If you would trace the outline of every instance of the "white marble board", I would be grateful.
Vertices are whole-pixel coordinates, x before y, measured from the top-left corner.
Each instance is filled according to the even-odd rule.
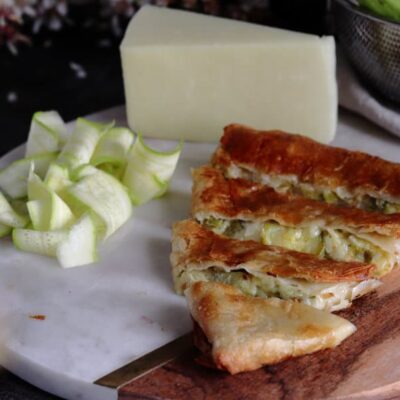
[[[92,382],[190,330],[191,325],[184,299],[174,294],[170,274],[169,258],[170,246],[170,226],[173,221],[187,217],[189,211],[191,182],[190,168],[206,163],[216,144],[186,143],[169,192],[165,197],[137,209],[130,221],[100,247],[100,261],[94,265],[66,270],[61,269],[54,260],[17,251],[9,240],[0,240],[0,364],[22,378],[43,389],[64,398],[107,400],[117,398],[117,391],[94,385]],[[365,120],[342,111],[334,145],[358,149],[395,161],[400,161],[400,139],[389,135]],[[117,124],[126,125],[124,107],[118,107],[88,117],[96,121],[116,120]],[[23,154],[23,147],[18,147],[0,160],[0,169]],[[150,140],[150,144],[164,148],[174,147],[172,143]],[[45,320],[30,319],[30,315],[46,315]]]

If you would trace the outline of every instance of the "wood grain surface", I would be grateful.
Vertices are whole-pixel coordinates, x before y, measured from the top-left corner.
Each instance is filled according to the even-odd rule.
[[[357,332],[342,343],[339,347],[290,360],[252,372],[231,376],[224,372],[207,369],[198,365],[193,361],[197,353],[194,349],[173,361],[126,385],[119,390],[119,400],[158,400],[162,399],[191,400],[205,400],[212,399],[229,400],[250,399],[255,400],[300,399],[365,399],[384,400],[400,398],[400,271],[396,271],[384,278],[384,283],[378,291],[356,301],[352,308],[337,313],[353,322],[358,328]]]

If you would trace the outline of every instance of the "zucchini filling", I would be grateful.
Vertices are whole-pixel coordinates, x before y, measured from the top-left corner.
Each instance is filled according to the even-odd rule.
[[[298,195],[308,198],[325,202],[336,205],[348,205],[370,211],[378,211],[387,214],[400,213],[400,204],[392,201],[374,197],[367,194],[352,194],[340,186],[335,190],[325,188],[317,187],[311,184],[298,182],[297,177],[289,175],[285,176],[274,176],[265,174],[263,175],[235,166],[230,166],[227,171],[227,177],[232,178],[242,178],[261,183],[273,187],[277,192]]]
[[[288,299],[301,301],[303,303],[322,310],[333,311],[343,309],[351,305],[353,300],[365,294],[379,286],[380,282],[374,279],[371,279],[361,282],[319,283],[313,283],[301,279],[283,278],[271,275],[261,274],[253,275],[242,269],[229,272],[224,271],[215,267],[205,270],[201,270],[182,271],[178,277],[178,287],[183,288],[192,283],[198,281],[209,281],[225,283],[236,287],[244,293],[248,295],[260,297],[278,297],[282,299]]]
[[[236,239],[245,240],[255,240],[267,245],[273,245],[288,248],[292,250],[313,254],[320,257],[340,261],[357,261],[376,265],[375,275],[378,277],[389,273],[397,262],[397,256],[363,238],[342,230],[326,228],[322,229],[318,227],[291,227],[283,226],[274,221],[262,222],[252,222],[237,220],[226,220],[210,217],[202,221],[202,224],[216,233],[225,235]]]

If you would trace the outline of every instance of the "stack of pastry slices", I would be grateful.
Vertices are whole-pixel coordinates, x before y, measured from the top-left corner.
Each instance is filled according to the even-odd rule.
[[[194,341],[203,354],[201,362],[234,373],[255,369],[293,357],[336,346],[357,329],[351,322],[331,313],[351,306],[353,300],[374,290],[381,284],[379,278],[389,273],[399,262],[400,238],[400,203],[394,199],[400,199],[400,165],[363,153],[323,145],[303,136],[276,131],[259,131],[235,123],[226,127],[220,143],[209,164],[193,171],[192,218],[175,223],[173,227],[171,263],[176,292],[186,295],[194,323]]]

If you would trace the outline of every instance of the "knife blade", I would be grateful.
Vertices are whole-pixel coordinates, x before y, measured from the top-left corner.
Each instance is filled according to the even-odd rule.
[[[95,384],[118,390],[118,388],[161,366],[183,354],[186,351],[193,347],[192,334],[190,332],[156,349],[112,372],[100,378],[93,383]]]

